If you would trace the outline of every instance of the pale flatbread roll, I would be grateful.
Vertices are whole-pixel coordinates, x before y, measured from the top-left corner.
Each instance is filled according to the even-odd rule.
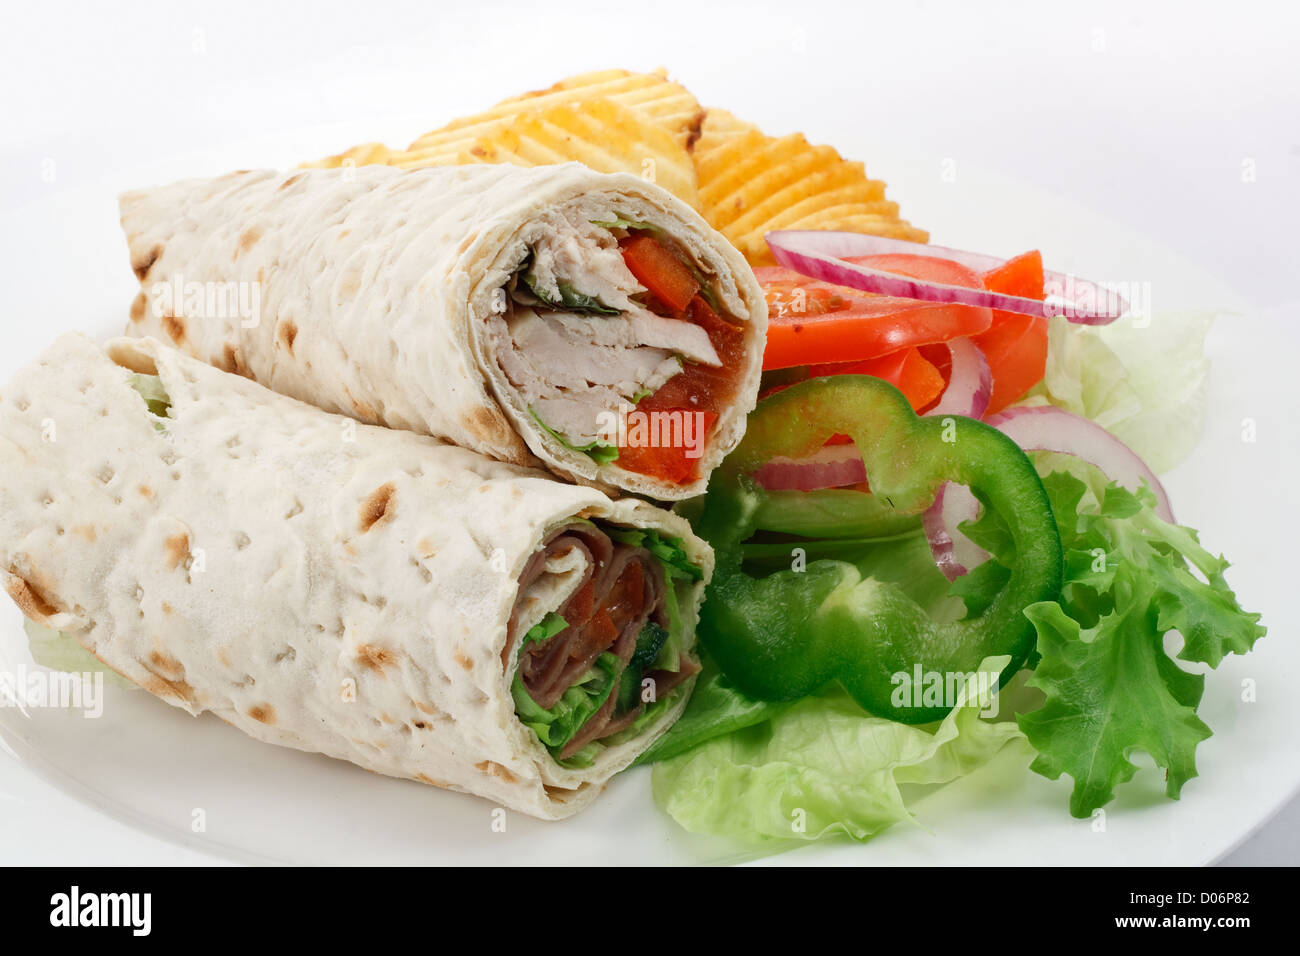
[[[244,172],[128,193],[121,198],[122,223],[141,290],[131,309],[127,334],[154,336],[227,371],[251,377],[272,389],[366,422],[433,435],[506,462],[543,464],[569,479],[668,500],[701,494],[712,469],[739,441],[756,398],[767,324],[763,293],[742,257],[689,206],[636,175],[600,173],[569,163],[535,168],[494,165],[397,170],[386,167]],[[655,299],[625,265],[619,241],[649,235],[696,277],[711,311],[697,314],[695,302],[674,309]],[[684,448],[668,465],[646,465],[644,453],[611,457],[590,445]],[[628,409],[650,408],[671,389],[691,421],[666,411],[619,430]],[[719,376],[699,385],[697,377],[712,368]]]
[[[680,517],[636,499],[612,501],[602,493],[410,433],[356,424],[213,368],[151,339],[118,339],[104,350],[82,336],[66,335],[0,393],[0,577],[23,613],[45,626],[69,633],[105,663],[146,690],[195,715],[209,710],[255,738],[351,761],[369,770],[468,792],[543,818],[563,818],[584,806],[678,717],[691,682],[689,670],[644,725],[600,743],[588,766],[565,765],[517,715],[512,693],[522,634],[568,601],[590,576],[592,528],[653,528],[677,541],[707,579],[713,556]],[[682,612],[682,652],[689,657],[704,581],[668,580]],[[137,376],[157,375],[170,408],[145,403]]]

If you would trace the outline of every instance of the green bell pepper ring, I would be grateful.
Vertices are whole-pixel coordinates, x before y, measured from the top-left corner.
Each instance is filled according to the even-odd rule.
[[[835,680],[869,713],[912,724],[942,719],[954,702],[922,707],[914,698],[904,706],[895,705],[893,690],[916,668],[945,675],[974,672],[985,657],[1011,655],[1003,680],[1022,667],[1035,644],[1035,630],[1023,612],[1028,605],[1057,597],[1063,581],[1062,548],[1049,500],[1032,463],[1012,440],[987,424],[956,416],[918,418],[900,391],[875,377],[846,375],[805,381],[764,400],[750,417],[743,441],[714,474],[696,527],[717,552],[716,570],[701,615],[701,640],[726,675],[744,693],[764,701],[805,698]],[[825,558],[755,579],[742,570],[742,545],[757,529],[771,497],[749,477],[759,466],[776,456],[801,457],[816,452],[835,434],[848,434],[862,453],[870,491],[898,514],[921,514],[946,481],[967,485],[985,508],[992,508],[1007,526],[1015,554],[999,556],[1011,573],[1003,586],[977,616],[939,623],[897,585],[861,576],[854,564]]]

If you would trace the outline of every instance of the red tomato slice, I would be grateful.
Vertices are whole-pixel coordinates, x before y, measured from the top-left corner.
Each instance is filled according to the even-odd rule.
[[[986,414],[991,416],[1018,400],[1044,376],[1048,346],[1048,323],[1046,318],[995,310],[993,323],[989,330],[972,338],[986,355],[993,378],[993,389]],[[1046,296],[1041,254],[1036,250],[1009,260],[1001,266],[984,274],[982,278],[986,288],[993,291],[1042,300]]]
[[[898,365],[882,365],[883,373],[862,370],[891,381],[890,374],[912,373],[906,393],[910,400],[932,388],[931,371],[946,383],[951,361],[939,344],[966,334],[984,351],[994,381],[988,414],[996,413],[1024,395],[1044,374],[1047,344],[1046,319],[1001,311],[867,295],[856,290],[812,280],[779,266],[754,270],[768,298],[770,326],[764,369],[833,364],[845,373],[849,364],[896,354]],[[981,275],[956,262],[936,257],[908,254],[850,257],[848,261],[922,280],[1043,299],[1044,283],[1041,255],[1033,250]],[[908,367],[905,357],[909,352],[917,354]],[[919,375],[922,361],[930,371]]]
[[[985,288],[992,291],[1029,298],[1043,299],[1045,295],[1045,278],[1041,254],[1036,249],[1009,260],[999,267],[984,273],[982,279]]]
[[[902,350],[879,358],[857,362],[812,366],[809,371],[812,376],[847,374],[860,374],[869,375],[885,380],[903,392],[915,411],[919,411],[936,400],[945,388],[945,378],[933,364],[925,359],[916,348]]]
[[[689,314],[693,323],[704,328],[722,363],[719,367],[687,362],[681,373],[670,379],[656,392],[638,404],[639,409],[660,409],[691,408],[719,413],[731,400],[737,384],[737,372],[744,360],[744,330],[723,319],[697,294],[690,302]]]
[[[845,261],[875,269],[925,281],[970,288],[984,288],[980,274],[956,262],[936,257],[900,253],[845,258]]]
[[[1048,324],[1046,318],[1005,312],[1005,318],[999,318],[987,332],[974,336],[973,340],[984,353],[992,374],[993,388],[985,415],[993,415],[1023,397],[1027,391],[1043,378],[1048,350]]]
[[[681,485],[698,478],[698,467],[701,457],[689,457],[685,442],[661,444],[620,445],[617,463],[621,468]],[[686,416],[696,414],[694,435],[700,449],[705,447],[704,440],[709,434],[718,417],[717,413],[687,408],[647,408],[643,401],[631,415],[638,412],[681,415],[684,424]],[[647,432],[660,437],[672,435],[671,419],[661,419]],[[632,440],[635,434],[633,426],[629,425],[628,440]]]
[[[1019,399],[1044,376],[1047,350],[1047,321],[1043,318],[993,309],[990,329],[971,337],[984,353],[991,372],[993,389],[985,415],[995,414]],[[1013,258],[997,268],[981,275],[958,263],[938,258],[906,254],[859,257],[849,261],[927,281],[977,288],[1037,299],[1044,298],[1044,276],[1041,254],[1035,250]],[[938,349],[928,348],[923,350],[945,379],[950,373],[950,359]]]
[[[761,267],[754,272],[763,286],[769,307],[769,330],[763,366],[765,370],[870,359],[924,344],[937,343],[987,330],[993,319],[989,309],[864,294],[857,290],[813,280],[781,267]]]
[[[669,249],[662,243],[650,236],[630,236],[619,243],[626,264],[633,275],[650,293],[674,311],[684,311],[690,304],[692,299],[699,290],[699,285],[688,267]]]
[[[699,427],[694,437],[701,439],[708,436],[722,409],[730,402],[737,385],[736,376],[744,357],[744,331],[721,317],[696,293],[688,303],[691,321],[705,329],[722,362],[720,368],[697,363],[687,363],[682,371],[637,405],[637,411],[687,414],[702,413],[702,417],[695,420]],[[698,477],[699,457],[688,457],[686,446],[658,445],[620,446],[618,464],[622,468],[675,483],[686,483]],[[662,427],[655,427],[655,434],[662,436]],[[630,427],[628,438],[634,437]]]

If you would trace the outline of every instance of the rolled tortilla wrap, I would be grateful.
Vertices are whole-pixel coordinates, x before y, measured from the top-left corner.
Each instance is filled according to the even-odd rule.
[[[602,493],[407,432],[358,425],[210,367],[152,339],[118,339],[103,350],[81,336],[67,335],[12,381],[0,397],[0,578],[25,615],[46,627],[70,634],[111,669],[192,715],[209,710],[255,738],[351,761],[369,770],[472,793],[539,817],[558,818],[577,812],[678,717],[694,674],[694,625],[712,554],[678,516],[635,499],[612,501]],[[610,682],[628,674],[638,686],[608,707]],[[634,669],[643,631],[661,642]]]
[[[766,327],[764,294],[741,256],[692,209],[663,190],[630,174],[608,175],[571,163],[534,169],[494,164],[404,171],[387,168],[242,172],[125,194],[121,200],[122,223],[141,290],[131,307],[128,335],[154,335],[205,361],[312,404],[368,422],[434,435],[506,462],[544,465],[573,480],[674,500],[703,492],[710,471],[740,439],[756,398]]]

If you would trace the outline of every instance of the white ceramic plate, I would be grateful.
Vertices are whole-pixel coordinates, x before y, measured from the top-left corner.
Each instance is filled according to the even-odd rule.
[[[1247,659],[1229,658],[1208,680],[1201,714],[1216,734],[1197,751],[1201,776],[1187,785],[1179,803],[1164,799],[1162,775],[1148,763],[1108,809],[1105,829],[1067,816],[1068,780],[1050,782],[1028,772],[1029,750],[1012,747],[986,768],[921,800],[917,827],[898,827],[866,845],[828,843],[769,858],[775,862],[918,863],[1204,863],[1219,857],[1256,828],[1300,786],[1292,729],[1300,725],[1300,702],[1288,677],[1300,670],[1293,593],[1294,519],[1285,513],[1297,464],[1292,379],[1300,332],[1279,325],[1174,253],[1083,207],[1041,190],[964,166],[962,191],[907,182],[905,158],[889,156],[873,143],[873,169],[905,197],[910,219],[930,225],[945,244],[1012,254],[1031,236],[1055,266],[1101,279],[1150,282],[1155,310],[1208,306],[1238,313],[1215,326],[1208,424],[1194,455],[1166,478],[1179,518],[1203,530],[1203,542],[1237,562],[1229,577],[1247,608],[1262,611],[1271,633]],[[687,835],[653,806],[646,769],[621,775],[591,810],[566,823],[543,824],[512,813],[504,833],[493,831],[490,803],[366,773],[344,763],[257,743],[213,717],[194,719],[144,694],[109,687],[103,716],[95,721],[64,711],[0,709],[0,796],[9,798],[0,817],[0,842],[19,860],[115,862],[478,863],[680,863],[753,859],[751,849]],[[72,188],[39,190],[5,210],[0,255],[24,281],[7,292],[6,348],[0,363],[1,381],[66,328],[106,337],[121,329],[134,286],[116,224],[115,195],[123,187],[259,163],[278,166],[384,130],[335,128],[231,145],[219,152],[172,156],[147,169],[119,171]],[[30,663],[17,610],[0,606],[0,663]],[[1255,682],[1255,702],[1241,701],[1242,681]],[[1245,419],[1253,419],[1257,440],[1242,441]]]

